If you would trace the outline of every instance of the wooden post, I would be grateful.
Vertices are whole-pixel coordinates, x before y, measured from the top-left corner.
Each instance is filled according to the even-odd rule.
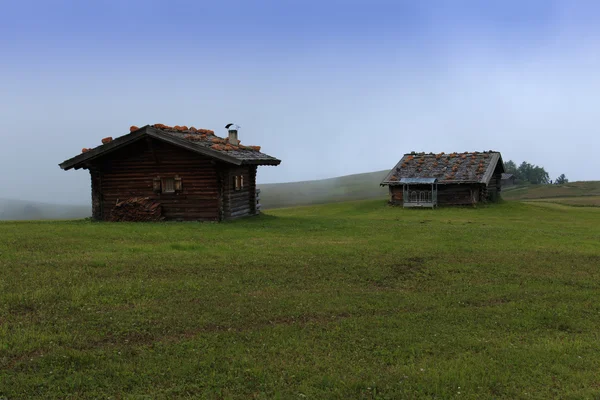
[[[91,178],[91,184],[92,206],[92,218],[95,220],[102,220],[103,216],[102,203],[103,203],[101,187],[101,173],[95,169],[91,168],[89,170]]]

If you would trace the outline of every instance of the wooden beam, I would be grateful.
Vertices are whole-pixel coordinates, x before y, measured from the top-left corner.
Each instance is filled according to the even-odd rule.
[[[157,155],[155,148],[154,144],[153,146],[153,141],[150,137],[146,137],[146,142],[152,154],[154,160],[156,164],[160,164],[160,160]]]
[[[100,156],[136,141],[145,136],[145,127],[133,133],[119,137],[108,143],[102,145],[87,152],[74,157],[65,161],[59,165],[61,169],[66,170],[73,168],[80,169],[81,165],[85,165],[84,162],[92,160]]]

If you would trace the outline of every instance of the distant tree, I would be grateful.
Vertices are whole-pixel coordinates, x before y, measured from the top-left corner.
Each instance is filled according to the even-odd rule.
[[[568,180],[564,174],[561,174],[557,179],[556,177],[555,183],[558,184],[564,184],[568,183]]]
[[[517,174],[519,179],[525,181],[530,181],[529,179],[533,165],[527,162],[523,161],[519,166],[517,170]]]
[[[517,178],[521,180],[527,181],[533,184],[547,184],[549,181],[549,175],[543,167],[536,166],[524,161],[523,161],[518,168],[517,172],[518,172]]]
[[[506,173],[514,175],[517,179],[518,177],[518,169],[515,163],[511,160],[508,161],[504,163],[505,171]]]
[[[544,167],[534,166],[531,172],[529,180],[532,184],[548,184],[549,182],[549,174],[545,171]]]

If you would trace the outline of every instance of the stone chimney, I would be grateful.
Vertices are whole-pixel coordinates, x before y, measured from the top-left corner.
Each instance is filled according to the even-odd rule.
[[[228,130],[228,134],[229,144],[236,146],[239,144],[238,134],[238,130],[240,127],[234,124],[231,123],[226,125],[226,127]]]

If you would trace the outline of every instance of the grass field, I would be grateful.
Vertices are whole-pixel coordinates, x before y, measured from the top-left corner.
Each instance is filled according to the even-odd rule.
[[[600,397],[600,208],[512,202],[477,208],[444,208],[433,211],[387,207],[383,201],[373,200],[269,211],[260,217],[219,224],[181,223],[141,224],[76,222],[0,222],[0,398],[130,398],[134,399],[189,398],[353,398],[376,399],[423,398],[583,399]]]
[[[578,182],[572,182],[562,185],[529,185],[519,186],[503,189],[502,194],[503,198],[509,200],[540,200],[578,206],[596,206],[600,205],[599,199],[600,197],[600,181],[582,181]]]
[[[537,202],[542,202],[562,204],[566,205],[584,207],[600,207],[600,196],[582,196],[578,197],[565,197],[547,198],[527,200],[522,201]]]

